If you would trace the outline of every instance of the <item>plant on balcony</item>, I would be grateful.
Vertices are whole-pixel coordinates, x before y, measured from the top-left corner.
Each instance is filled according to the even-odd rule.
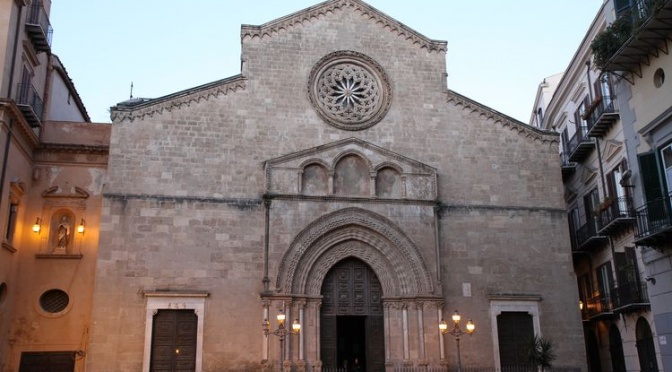
[[[556,357],[555,353],[553,349],[553,345],[550,340],[539,335],[534,335],[530,341],[528,347],[528,363],[536,369],[542,372],[552,369],[552,364]]]
[[[603,31],[596,36],[591,43],[591,47],[594,57],[594,63],[601,71],[606,67],[607,63],[614,54],[625,42],[631,35],[632,31],[632,24],[631,17],[623,15],[617,19]]]
[[[595,211],[596,215],[610,208],[613,202],[612,198],[607,196],[596,206],[596,210]]]

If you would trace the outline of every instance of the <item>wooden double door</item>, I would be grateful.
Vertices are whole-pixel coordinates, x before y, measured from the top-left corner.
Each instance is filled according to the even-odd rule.
[[[341,368],[350,371],[355,370],[355,363],[361,366],[360,371],[376,372],[385,370],[385,354],[383,316],[382,291],[378,278],[368,265],[358,259],[350,258],[337,263],[329,272],[325,278],[322,287],[323,300],[320,315],[320,335],[321,359],[325,368]]]
[[[193,310],[159,310],[154,317],[153,324],[151,357],[150,368],[150,372],[192,372],[196,370],[197,325],[198,321],[197,316]]]

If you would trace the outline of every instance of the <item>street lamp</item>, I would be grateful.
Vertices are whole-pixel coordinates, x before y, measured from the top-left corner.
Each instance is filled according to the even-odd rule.
[[[457,372],[461,372],[461,366],[460,343],[460,336],[466,334],[471,335],[475,330],[475,326],[471,319],[468,320],[466,326],[466,330],[462,330],[459,325],[461,317],[456,309],[453,315],[452,314],[452,319],[454,323],[453,329],[449,329],[448,325],[446,321],[442,319],[439,324],[439,329],[442,334],[449,334],[455,337],[457,346],[457,355],[458,367]]]
[[[280,343],[280,371],[282,372],[282,367],[284,360],[284,342],[287,335],[300,333],[301,325],[298,319],[295,319],[292,325],[292,329],[287,329],[285,326],[286,315],[284,314],[282,310],[279,310],[277,317],[278,328],[272,331],[270,329],[270,323],[268,319],[264,319],[262,326],[263,330],[265,336],[272,334],[279,337]]]

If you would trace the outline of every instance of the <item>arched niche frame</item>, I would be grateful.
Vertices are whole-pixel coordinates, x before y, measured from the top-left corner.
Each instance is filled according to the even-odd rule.
[[[412,297],[434,294],[434,286],[427,266],[418,249],[408,236],[390,220],[373,212],[354,207],[343,209],[321,217],[306,227],[293,241],[280,262],[276,284],[276,291],[281,294],[319,295],[323,279],[334,264],[348,257],[356,257],[369,265],[379,278],[385,297]]]

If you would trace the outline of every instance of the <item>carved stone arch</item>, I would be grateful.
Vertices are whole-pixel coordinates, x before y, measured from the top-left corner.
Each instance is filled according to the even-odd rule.
[[[307,166],[315,164],[323,166],[328,170],[326,171],[333,171],[333,166],[329,164],[322,159],[318,158],[309,158],[301,163],[300,166],[302,169],[306,167]]]
[[[351,240],[336,245],[331,249],[320,251],[321,254],[315,257],[309,270],[300,273],[308,276],[300,279],[295,277],[294,284],[305,284],[305,288],[296,288],[296,290],[311,296],[317,296],[321,294],[321,289],[324,279],[332,267],[341,261],[347,258],[356,258],[366,263],[373,270],[381,284],[383,290],[383,294],[391,296],[397,295],[399,288],[407,287],[408,283],[401,283],[399,279],[403,279],[396,275],[394,266],[380,250],[376,249],[372,249],[366,244],[360,241],[355,240]]]
[[[405,173],[404,172],[404,169],[399,164],[388,161],[385,161],[375,166],[374,171],[377,172],[385,168],[391,168],[397,171],[401,174]]]
[[[408,236],[390,220],[373,212],[354,207],[344,209],[321,217],[306,227],[293,241],[280,262],[276,284],[276,290],[283,294],[319,294],[319,286],[312,275],[325,275],[332,266],[341,259],[351,256],[360,258],[372,268],[380,278],[384,296],[390,297],[426,295],[433,294],[434,290],[430,273],[418,249]]]
[[[357,150],[353,149],[349,149],[340,153],[333,159],[332,168],[333,169],[335,169],[339,161],[345,157],[352,155],[358,156],[359,157],[365,162],[368,167],[370,172],[373,168],[373,165],[368,157],[366,156],[361,152]]]

